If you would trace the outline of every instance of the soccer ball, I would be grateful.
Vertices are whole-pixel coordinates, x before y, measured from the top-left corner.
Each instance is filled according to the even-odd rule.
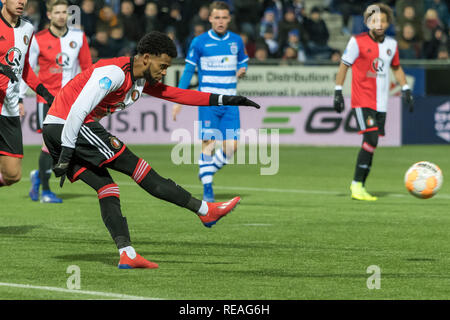
[[[441,169],[436,165],[430,162],[426,161],[422,161],[414,164],[408,169],[405,175],[405,179],[404,179],[406,188],[410,193],[416,197],[423,199],[428,199],[435,195],[440,189],[442,185],[443,181],[443,177]]]

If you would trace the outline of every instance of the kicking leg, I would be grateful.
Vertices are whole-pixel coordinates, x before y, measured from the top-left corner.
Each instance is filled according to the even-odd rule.
[[[190,193],[170,179],[163,178],[143,159],[139,158],[126,148],[122,154],[113,161],[107,164],[108,167],[123,173],[129,176],[142,188],[150,194],[158,198],[172,203],[198,214],[204,225],[209,227],[217,222],[221,218],[233,210],[240,200],[239,196],[225,203],[209,203],[195,198]]]

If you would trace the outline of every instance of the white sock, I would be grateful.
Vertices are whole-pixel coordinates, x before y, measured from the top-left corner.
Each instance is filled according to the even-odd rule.
[[[201,215],[205,216],[208,212],[208,207],[207,202],[202,200],[202,202],[201,206],[198,211],[198,214]]]
[[[129,246],[119,249],[119,253],[120,255],[125,251],[130,259],[132,259],[136,258],[136,254],[135,250],[132,246]]]
[[[224,149],[217,149],[215,153],[212,160],[213,163],[216,168],[216,171],[220,170],[222,167],[228,163],[228,160],[226,155],[223,150]]]
[[[202,182],[202,184],[207,184],[212,183],[213,177],[213,176],[217,170],[217,169],[214,165],[213,161],[213,157],[202,153],[198,163],[199,165],[199,175]]]

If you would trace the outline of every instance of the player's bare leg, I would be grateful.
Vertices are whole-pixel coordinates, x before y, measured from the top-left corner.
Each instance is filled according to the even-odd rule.
[[[22,174],[22,162],[21,158],[0,155],[0,187],[5,186],[9,186],[20,181]]]
[[[234,154],[237,150],[238,145],[238,141],[236,140],[226,140],[224,141],[223,142],[223,148],[226,158],[226,159],[230,159]]]

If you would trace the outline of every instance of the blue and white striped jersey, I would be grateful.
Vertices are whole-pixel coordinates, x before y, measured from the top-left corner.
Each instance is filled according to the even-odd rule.
[[[230,95],[236,95],[237,80],[236,71],[243,67],[247,67],[248,56],[245,52],[245,48],[242,40],[239,35],[229,31],[222,37],[218,36],[212,29],[195,38],[190,45],[187,57],[185,60],[187,64],[197,67],[199,83],[199,91]]]

